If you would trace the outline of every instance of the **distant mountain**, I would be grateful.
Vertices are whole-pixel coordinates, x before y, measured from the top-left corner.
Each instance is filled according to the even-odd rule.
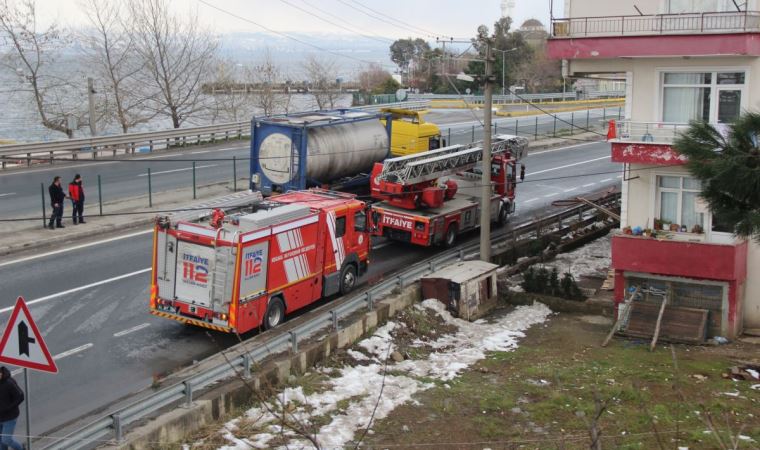
[[[276,63],[282,66],[282,71],[297,79],[302,71],[299,64],[311,55],[317,55],[321,58],[333,60],[339,68],[339,76],[351,80],[368,64],[362,61],[379,63],[391,71],[395,66],[390,59],[390,41],[386,44],[377,40],[345,34],[327,33],[311,33],[307,34],[290,32],[286,35],[320,48],[314,48],[283,36],[267,33],[234,32],[219,36],[222,54],[243,64],[253,64],[262,58],[265,50],[269,49]]]

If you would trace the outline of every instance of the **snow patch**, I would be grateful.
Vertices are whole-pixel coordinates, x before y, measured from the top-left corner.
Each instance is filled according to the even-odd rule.
[[[291,422],[308,425],[313,417],[330,417],[330,422],[320,428],[315,437],[322,448],[342,448],[362,434],[371,422],[384,418],[397,407],[413,400],[414,393],[431,388],[434,384],[421,381],[420,377],[443,381],[453,380],[465,369],[484,358],[489,351],[510,351],[517,347],[518,340],[530,326],[543,322],[552,313],[549,308],[539,303],[518,307],[512,312],[489,323],[483,320],[472,323],[453,317],[438,300],[427,299],[416,307],[432,311],[458,330],[454,333],[437,337],[431,341],[417,340],[435,350],[425,360],[402,360],[399,364],[385,358],[395,348],[392,332],[404,325],[392,321],[378,329],[371,337],[357,344],[374,356],[374,363],[355,367],[345,366],[338,370],[338,375],[330,378],[320,392],[305,395],[301,387],[284,389],[267,407],[255,407],[245,412],[246,420],[254,422],[263,432],[248,439],[240,439],[235,434],[240,418],[227,423],[220,433],[231,443],[224,450],[267,447],[274,435],[283,436],[290,440],[283,449],[291,446],[297,448],[312,447],[311,443],[287,428],[281,430],[282,419],[270,411],[286,410],[285,416]],[[361,353],[349,350],[349,354],[355,359],[371,359]],[[338,410],[338,403],[346,404],[345,409]]]

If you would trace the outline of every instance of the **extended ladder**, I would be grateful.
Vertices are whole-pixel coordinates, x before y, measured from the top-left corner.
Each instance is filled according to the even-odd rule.
[[[411,185],[433,180],[452,173],[472,169],[482,159],[482,141],[468,145],[454,145],[423,153],[388,159],[384,162],[379,178],[383,180],[404,185]],[[521,156],[528,143],[527,139],[514,136],[497,136],[492,145],[492,156],[508,151]]]

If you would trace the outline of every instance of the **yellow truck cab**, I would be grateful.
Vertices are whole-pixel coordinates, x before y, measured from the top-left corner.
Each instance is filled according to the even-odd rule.
[[[386,108],[381,111],[391,115],[392,125],[391,150],[392,156],[401,156],[423,152],[439,148],[447,145],[443,141],[439,127],[433,123],[429,123],[424,120],[425,111],[417,111],[395,108]],[[385,124],[385,119],[381,121]]]

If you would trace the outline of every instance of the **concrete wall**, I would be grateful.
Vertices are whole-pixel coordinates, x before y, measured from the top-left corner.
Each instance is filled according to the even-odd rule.
[[[744,316],[744,329],[752,328],[760,331],[760,244],[754,241],[750,243],[748,250],[748,263],[747,268],[748,276],[745,288],[745,301],[743,306]]]

